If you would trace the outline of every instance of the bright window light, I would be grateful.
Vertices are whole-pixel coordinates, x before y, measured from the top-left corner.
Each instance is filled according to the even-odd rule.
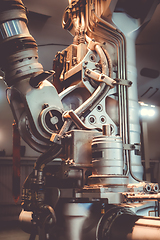
[[[148,112],[147,108],[142,108],[140,112],[141,114],[141,116],[147,116],[148,114]]]
[[[153,109],[149,109],[148,112],[148,116],[152,117],[153,116],[155,115],[155,110]]]
[[[155,105],[149,105],[142,102],[139,102],[140,106],[140,115],[143,117],[153,117],[156,113]]]
[[[149,105],[144,103],[144,102],[140,102],[138,103],[142,106],[147,106]]]

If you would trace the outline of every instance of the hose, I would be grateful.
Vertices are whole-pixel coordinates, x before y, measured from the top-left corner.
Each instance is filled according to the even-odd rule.
[[[58,156],[61,152],[63,148],[61,145],[59,145],[53,144],[49,149],[49,150],[40,155],[35,164],[34,169],[35,170],[39,170],[37,171],[41,170],[43,164],[44,165],[45,165],[51,161],[55,158],[58,157]],[[66,132],[67,132],[72,122],[71,119],[67,119],[64,123],[59,133],[59,136],[61,136]],[[44,169],[44,166],[43,167]]]

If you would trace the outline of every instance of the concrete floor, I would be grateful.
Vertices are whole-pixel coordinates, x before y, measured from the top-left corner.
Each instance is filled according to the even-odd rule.
[[[18,222],[14,221],[15,222],[0,222],[0,240],[29,240],[30,236],[30,234],[25,233],[20,227]],[[38,236],[37,235],[36,240],[38,240]]]

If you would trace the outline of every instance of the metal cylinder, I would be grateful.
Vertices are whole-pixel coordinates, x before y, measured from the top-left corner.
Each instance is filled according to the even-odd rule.
[[[129,208],[125,208],[121,207],[117,206],[119,207],[113,207],[106,212],[104,216],[100,219],[97,230],[97,234],[96,239],[101,240],[154,240],[160,240],[160,233],[159,235],[160,227],[160,219],[155,217],[144,217],[135,215]]]
[[[105,204],[96,202],[92,203],[73,203],[65,204],[64,214],[66,226],[66,230],[68,230],[64,235],[66,239],[73,240],[71,239],[84,240],[131,240],[160,240],[159,229],[160,231],[160,219],[155,217],[145,217],[136,215],[132,212],[132,208],[113,205]]]
[[[93,167],[95,170],[95,174],[100,175],[122,175],[123,173],[123,158],[122,154],[123,150],[122,140],[121,137],[117,136],[106,136],[102,135],[104,136],[98,136],[93,139],[92,144],[92,161]]]
[[[81,237],[81,235],[82,227],[89,213],[88,212],[88,208],[90,207],[91,203],[66,203],[64,209],[64,214],[66,227],[65,238],[67,238],[69,240],[82,240]]]
[[[159,235],[160,229],[160,219],[158,218],[151,218],[144,217],[146,218],[141,218],[136,221],[134,226],[132,232],[127,234],[127,240],[159,240],[160,238],[160,233]]]
[[[26,211],[22,209],[22,210],[19,216],[19,221],[21,229],[25,232],[30,234],[34,231],[36,230],[36,226],[37,225],[33,224],[33,220],[32,215],[33,217],[33,212],[29,211]]]
[[[38,52],[37,45],[34,39],[30,34],[28,30],[27,23],[26,9],[21,0],[16,0],[12,1],[8,0],[2,0],[0,3],[0,50],[1,54],[0,59],[0,65],[5,73],[5,80],[8,86],[11,86],[18,81],[30,76],[35,73],[43,72],[43,67],[38,61]]]

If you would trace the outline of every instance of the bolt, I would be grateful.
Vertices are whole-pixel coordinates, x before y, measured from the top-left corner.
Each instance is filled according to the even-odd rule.
[[[44,109],[50,106],[49,105],[48,103],[44,103],[42,107]]]
[[[96,59],[95,55],[93,53],[92,55],[91,53],[90,58],[91,61],[95,61]]]
[[[82,115],[80,118],[83,122],[84,118]]]
[[[88,68],[86,71],[87,74],[90,74],[91,72]]]
[[[98,111],[102,111],[103,109],[101,105],[98,105],[97,108]]]
[[[95,123],[95,121],[96,121],[94,116],[90,116],[89,119],[90,123]]]
[[[96,62],[95,67],[98,67],[101,66],[97,63]]]
[[[105,123],[106,121],[106,120],[104,116],[103,115],[100,119],[101,123]]]
[[[83,79],[84,81],[88,81],[88,77],[84,77]]]

